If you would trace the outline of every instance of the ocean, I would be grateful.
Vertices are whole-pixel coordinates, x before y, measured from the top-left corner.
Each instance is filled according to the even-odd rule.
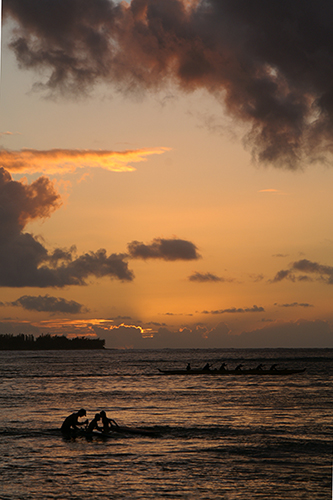
[[[310,500],[332,498],[332,415],[333,349],[259,349],[169,350],[35,351],[0,351],[0,500],[57,499],[103,500],[108,499],[201,499],[251,500],[256,499]],[[110,438],[64,437],[59,430],[64,418],[83,407],[89,419],[102,409],[121,425],[154,431],[154,435],[116,434]],[[247,368],[253,368],[261,363],[267,367],[278,362],[278,368],[307,368],[304,373],[285,376],[222,376],[200,375],[196,376],[162,375],[157,369],[184,369],[189,361],[194,369],[208,362],[216,369],[225,361],[230,369],[241,363]]]

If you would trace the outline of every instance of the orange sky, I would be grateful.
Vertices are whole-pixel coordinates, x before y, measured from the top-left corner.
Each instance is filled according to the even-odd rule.
[[[276,61],[277,70],[249,69],[249,81],[260,76],[262,85],[269,78],[281,100],[291,99],[278,120],[253,118],[257,98],[236,86],[234,62],[241,56],[241,46],[228,39],[216,62],[204,44],[206,32],[194,48],[196,65],[204,57],[211,69],[201,70],[177,69],[177,77],[166,79],[187,46],[180,38],[166,52],[147,55],[137,82],[117,59],[104,59],[114,66],[114,79],[99,72],[93,84],[83,80],[81,89],[74,73],[56,87],[50,85],[51,66],[20,69],[12,46],[14,18],[20,27],[24,25],[22,14],[9,7],[3,31],[2,73],[0,105],[0,164],[3,169],[0,178],[0,333],[43,333],[96,335],[106,339],[107,347],[333,347],[332,318],[333,267],[332,202],[331,189],[333,173],[329,159],[318,161],[319,149],[324,155],[328,135],[319,145],[318,130],[309,130],[309,110],[307,132],[299,138],[291,121],[292,95],[298,91],[297,110],[315,96],[301,93],[283,61]],[[143,54],[131,46],[133,34],[127,33],[124,43],[132,69]],[[46,31],[44,45],[51,53],[53,40],[48,40]],[[74,22],[73,37],[82,35]],[[148,14],[140,13],[148,30]],[[150,70],[151,80],[146,79],[143,68]],[[184,23],[188,14],[176,13]],[[244,102],[254,107],[251,112],[245,110]],[[123,8],[129,17],[131,2]],[[239,101],[237,92],[243,92],[245,101]],[[88,72],[90,61],[88,55],[84,62]],[[289,149],[297,141],[297,150]]]

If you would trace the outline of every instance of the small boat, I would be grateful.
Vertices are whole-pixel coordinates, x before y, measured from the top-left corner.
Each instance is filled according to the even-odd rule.
[[[211,375],[215,376],[232,375],[238,376],[243,375],[268,375],[277,376],[290,375],[297,374],[305,372],[306,368],[302,369],[273,369],[275,370],[253,369],[229,370],[225,369],[223,370],[213,369],[205,370],[201,369],[179,370],[162,370],[158,368],[159,372],[164,375],[187,375],[191,376],[200,375]]]

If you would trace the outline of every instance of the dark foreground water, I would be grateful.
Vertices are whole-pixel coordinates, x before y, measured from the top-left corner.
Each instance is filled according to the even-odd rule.
[[[0,499],[77,499],[88,500],[111,499],[284,499],[332,499],[332,413],[333,350],[247,350],[78,351],[0,352]],[[103,409],[120,424],[156,430],[156,437],[124,434],[109,439],[79,437],[65,440],[58,430],[65,416],[82,407],[86,408],[88,418]],[[220,361],[226,361],[231,369],[241,362],[248,368],[263,362],[267,367],[274,362],[285,368],[308,368],[304,374],[281,377],[273,376],[162,376],[156,368],[184,368],[189,361],[193,367],[201,367],[208,361],[218,368]]]

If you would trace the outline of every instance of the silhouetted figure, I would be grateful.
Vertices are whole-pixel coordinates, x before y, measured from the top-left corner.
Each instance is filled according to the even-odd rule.
[[[87,432],[93,432],[94,429],[96,429],[100,431],[103,431],[103,428],[98,426],[98,422],[101,418],[101,416],[98,412],[89,424],[87,428]]]
[[[263,364],[259,364],[256,368],[256,370],[261,371],[263,369],[264,365]]]
[[[244,365],[240,364],[234,369],[237,371],[241,371],[241,369],[243,366]]]
[[[78,418],[85,416],[86,416],[86,410],[84,409],[80,409],[79,411],[68,416],[64,421],[61,427],[61,431],[65,433],[69,433],[71,429],[75,430],[80,426],[84,425],[88,423],[88,420],[87,420],[83,422],[78,422]]]
[[[210,370],[210,366],[209,363],[205,363],[207,364],[203,367],[203,371],[209,371]]]
[[[276,369],[277,365],[278,364],[274,364],[270,367],[270,371],[276,371],[277,367]]]
[[[219,369],[219,371],[225,371],[226,369],[227,364],[226,363],[222,363],[222,364]]]
[[[191,367],[190,363],[188,363],[186,369],[188,371],[192,370],[191,369]]]
[[[112,427],[117,426],[118,428],[118,424],[113,419],[109,418],[106,416],[106,412],[104,410],[100,412],[101,419],[102,417],[103,431],[104,433],[108,433],[111,429]]]

